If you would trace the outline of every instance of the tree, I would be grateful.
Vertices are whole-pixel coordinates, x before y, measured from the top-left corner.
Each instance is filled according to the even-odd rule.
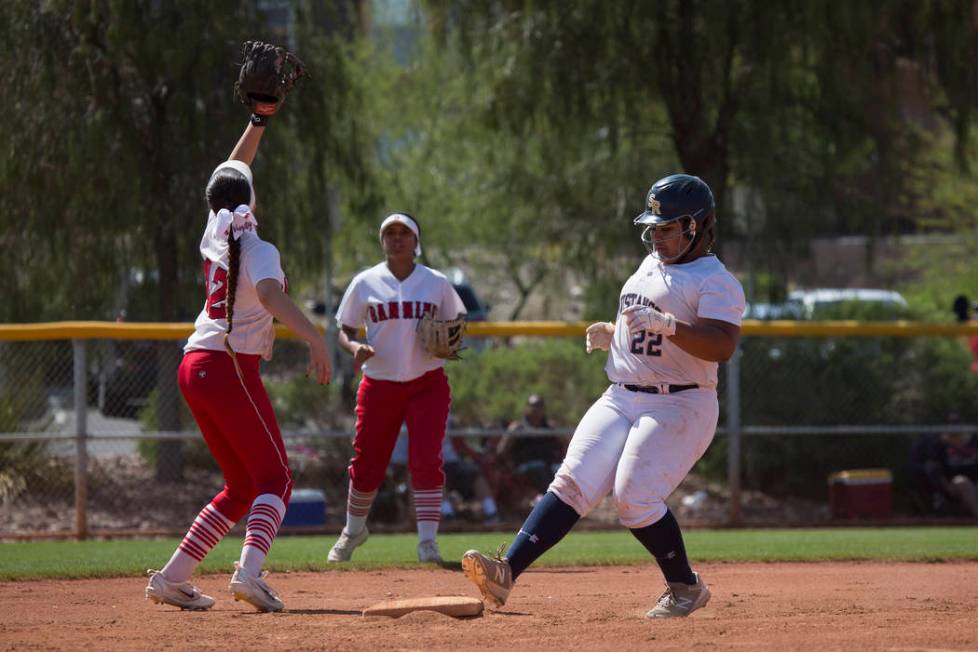
[[[784,2],[684,0],[554,3],[447,0],[426,1],[433,40],[468,64],[468,74],[488,88],[493,101],[476,116],[497,130],[526,135],[530,128],[546,122],[552,135],[563,143],[596,129],[606,129],[614,141],[650,150],[660,112],[679,168],[705,178],[717,196],[724,236],[765,243],[763,252],[754,247],[748,263],[782,276],[812,235],[856,232],[874,235],[913,228],[907,196],[895,192],[912,172],[914,158],[928,138],[919,128],[940,129],[941,125],[918,125],[921,115],[932,116],[945,109],[959,138],[967,134],[976,100],[975,27],[965,0],[934,0],[930,2]],[[749,202],[731,197],[731,186],[744,190]],[[922,90],[921,98],[907,95]]]
[[[581,121],[579,131],[569,138],[545,119],[535,119],[510,130],[498,124],[507,117],[499,105],[507,100],[505,93],[491,83],[493,61],[467,61],[454,51],[435,48],[419,27],[420,41],[407,63],[396,63],[383,50],[374,54],[369,121],[376,128],[381,148],[376,171],[390,208],[417,213],[422,223],[425,257],[439,268],[463,264],[476,272],[481,285],[512,299],[511,319],[520,318],[533,294],[569,292],[563,274],[569,267],[585,275],[621,274],[621,250],[633,257],[643,251],[636,237],[627,237],[639,197],[624,197],[621,187],[623,175],[634,175],[641,161],[659,160],[663,145],[650,139],[642,149],[620,141],[606,128]],[[377,38],[382,44],[395,40],[385,35]],[[637,177],[634,186],[647,184],[645,177]]]
[[[200,308],[198,243],[206,209],[201,190],[214,166],[228,155],[248,117],[231,93],[243,34],[271,34],[256,4],[222,0],[209,3],[99,0],[53,0],[44,3],[12,2],[0,16],[0,31],[10,52],[26,65],[4,65],[0,78],[13,97],[8,117],[1,126],[0,185],[6,203],[0,239],[11,253],[0,262],[0,273],[17,284],[13,298],[1,307],[5,321],[112,317],[123,307],[137,320],[188,321]],[[354,183],[366,183],[357,175],[360,147],[345,135],[345,124],[323,120],[355,101],[354,84],[344,77],[346,52],[333,41],[349,38],[337,26],[337,14],[314,13],[311,3],[295,6],[299,15],[311,18],[301,29],[302,43],[310,45],[311,69],[329,71],[330,88],[311,86],[309,108],[324,109],[324,115],[309,116],[301,90],[271,126],[268,143],[255,165],[260,201],[274,208],[269,231],[284,249],[298,248],[294,280],[322,260],[329,232],[319,224],[332,191],[328,170],[351,169]],[[161,430],[180,430],[175,381],[178,351],[172,343],[159,344],[158,400]],[[287,190],[294,186],[318,192],[315,205]],[[312,128],[295,128],[296,115],[314,118]],[[296,157],[287,145],[303,144]],[[161,466],[173,457],[161,452]],[[296,232],[319,236],[295,238]]]

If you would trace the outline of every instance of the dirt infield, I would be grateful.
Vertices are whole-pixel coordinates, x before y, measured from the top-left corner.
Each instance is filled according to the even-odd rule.
[[[456,620],[436,613],[418,612],[397,619],[360,617],[360,609],[385,598],[477,594],[459,571],[436,569],[278,574],[269,578],[287,604],[287,613],[258,615],[226,593],[227,576],[207,575],[198,584],[219,601],[211,612],[183,612],[143,600],[144,578],[0,583],[0,649],[319,649],[342,650],[575,649],[776,649],[861,650],[978,649],[978,563],[909,564],[855,563],[776,564],[707,564],[698,567],[714,593],[710,604],[687,620],[649,621],[642,616],[662,590],[660,576],[654,567],[577,568],[532,570],[523,575],[504,610],[469,620]]]

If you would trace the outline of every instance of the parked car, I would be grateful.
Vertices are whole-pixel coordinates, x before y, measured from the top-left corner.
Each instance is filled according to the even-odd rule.
[[[844,313],[871,311],[875,315],[881,313],[888,316],[902,316],[908,307],[907,300],[898,292],[890,290],[871,288],[816,288],[792,290],[788,293],[786,301],[782,303],[751,303],[746,306],[744,317],[748,319],[769,320],[791,320],[828,318],[837,317]]]
[[[802,318],[801,308],[800,304],[794,303],[748,303],[745,308],[744,317],[746,319],[760,320],[764,321],[771,320],[797,320]]]
[[[805,290],[795,290],[788,293],[787,303],[798,305],[803,316],[811,318],[827,311],[847,305],[877,306],[886,309],[892,309],[897,312],[907,308],[908,304],[900,293],[892,290],[864,288],[850,288],[838,289],[821,288]]]

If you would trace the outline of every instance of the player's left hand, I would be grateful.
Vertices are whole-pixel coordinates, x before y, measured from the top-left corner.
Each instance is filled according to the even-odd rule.
[[[586,330],[586,351],[588,354],[597,349],[608,351],[610,348],[614,332],[614,324],[606,322],[598,322],[590,325]]]
[[[317,341],[316,343],[310,344],[309,361],[306,371],[306,377],[314,377],[318,383],[322,385],[331,383],[331,365],[329,353],[325,343],[321,341]]]
[[[284,102],[284,97],[281,102],[261,101],[255,101],[253,111],[256,115],[268,117],[274,115],[278,110],[282,102]]]
[[[668,336],[674,335],[676,331],[676,318],[671,313],[661,312],[651,307],[635,304],[623,310],[621,314],[629,332],[647,331]]]
[[[291,90],[307,74],[304,63],[294,54],[281,47],[258,41],[248,41],[243,44],[242,51],[243,61],[240,67],[238,80],[235,84],[235,90],[241,102],[251,110],[253,125],[264,126],[268,118],[277,112]]]

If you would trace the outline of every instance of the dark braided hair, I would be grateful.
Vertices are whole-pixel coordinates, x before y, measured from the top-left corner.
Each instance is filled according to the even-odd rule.
[[[233,327],[233,316],[236,293],[236,289],[240,263],[240,241],[231,237],[228,242],[229,246],[229,259],[228,284],[226,298],[226,310],[227,332],[228,336],[232,331]]]
[[[222,168],[212,176],[206,188],[205,195],[210,209],[216,213],[221,209],[234,210],[238,205],[249,204],[251,197],[251,188],[246,177],[240,172],[232,168]],[[226,319],[228,327],[224,345],[228,348],[227,337],[233,329],[233,315],[237,284],[240,267],[240,254],[241,246],[239,241],[231,237],[229,232],[228,242],[229,246],[228,282],[226,296]]]

